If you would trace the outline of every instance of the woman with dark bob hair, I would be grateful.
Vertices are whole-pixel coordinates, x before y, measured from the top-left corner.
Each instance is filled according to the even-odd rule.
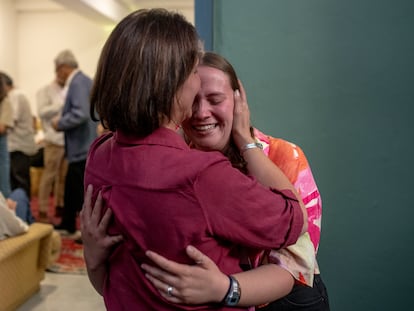
[[[84,251],[90,280],[97,290],[104,295],[106,310],[247,310],[236,306],[242,298],[242,289],[233,274],[240,272],[240,259],[247,251],[252,258],[266,250],[283,247],[295,243],[300,234],[307,230],[306,211],[293,186],[286,177],[276,166],[268,167],[257,180],[242,174],[220,152],[206,152],[190,149],[180,134],[181,123],[191,117],[193,103],[201,84],[197,71],[199,56],[198,36],[195,29],[182,15],[161,9],[135,11],[123,19],[113,30],[102,51],[91,96],[91,112],[96,113],[110,131],[97,139],[90,148],[85,173],[85,185],[93,185],[92,201],[102,202],[104,209],[110,209],[113,215],[109,228],[110,235],[123,235],[123,241],[110,250],[107,261],[101,262],[103,248],[85,237]],[[151,263],[145,253],[149,249],[178,262],[191,264],[185,250],[188,245],[194,246],[212,259],[221,271],[230,277],[216,289],[226,294],[220,303],[195,306],[173,303],[162,297],[148,279],[141,265]],[[234,135],[235,144],[245,153],[253,152],[256,146],[251,135]],[[102,216],[100,210],[84,209],[82,213],[92,214],[91,219]],[[174,287],[167,285],[164,292],[169,296],[174,296]],[[82,222],[82,232],[87,234],[88,223]],[[241,105],[240,94],[235,91],[235,101]]]

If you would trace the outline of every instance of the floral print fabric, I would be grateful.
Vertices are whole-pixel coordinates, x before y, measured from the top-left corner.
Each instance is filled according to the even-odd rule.
[[[319,274],[319,269],[316,260],[316,255],[319,245],[321,226],[322,207],[321,198],[309,164],[302,150],[296,145],[282,139],[269,136],[255,129],[255,133],[256,141],[262,144],[264,153],[280,168],[289,179],[300,195],[307,210],[308,216],[308,232],[302,235],[295,244],[283,249],[270,251],[268,257],[268,261],[279,265],[290,272],[297,281],[312,287],[314,274]]]

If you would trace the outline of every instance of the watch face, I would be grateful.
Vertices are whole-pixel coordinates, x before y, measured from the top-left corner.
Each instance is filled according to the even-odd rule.
[[[232,298],[231,296],[230,303],[234,305],[238,303],[240,296],[238,294],[234,295]]]
[[[234,278],[230,276],[230,289],[225,299],[225,304],[229,306],[233,306],[237,305],[240,299],[241,291],[240,286],[237,280]]]

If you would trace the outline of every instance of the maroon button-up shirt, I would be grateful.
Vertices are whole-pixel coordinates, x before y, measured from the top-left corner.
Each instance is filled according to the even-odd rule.
[[[124,241],[117,246],[109,260],[109,268],[105,284],[104,297],[107,309],[111,310],[243,310],[247,308],[229,308],[209,305],[199,306],[175,305],[165,301],[145,277],[140,265],[144,262],[150,263],[144,254],[147,249],[158,252],[170,259],[184,263],[192,263],[185,253],[185,247],[190,244],[198,248],[213,260],[224,273],[229,274],[241,271],[239,264],[241,247],[258,250],[283,247],[296,241],[303,225],[303,216],[295,196],[289,191],[271,191],[252,178],[244,175],[232,167],[229,161],[219,152],[206,152],[190,149],[179,135],[165,127],[144,138],[128,137],[119,132],[100,137],[92,145],[89,153],[85,175],[85,185],[93,184],[95,191],[102,190],[105,206],[112,209],[115,218],[109,231],[124,235]]]

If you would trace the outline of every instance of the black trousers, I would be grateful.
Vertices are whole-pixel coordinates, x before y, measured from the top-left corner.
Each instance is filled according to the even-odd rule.
[[[82,209],[84,194],[84,175],[86,160],[81,161],[69,163],[65,183],[64,203],[64,207],[62,217],[62,221],[60,225],[61,229],[66,229],[68,232],[73,233],[76,231],[76,220],[78,212]]]
[[[18,188],[23,189],[26,193],[26,195],[30,198],[31,193],[30,173],[30,157],[22,152],[18,151],[10,152],[10,177],[11,189],[12,191]]]
[[[292,290],[288,295],[265,306],[256,310],[260,311],[289,311],[293,310],[310,311],[330,311],[328,296],[326,288],[324,284],[320,275],[319,274],[314,276],[314,283],[312,288],[310,287],[298,284],[295,284]]]

